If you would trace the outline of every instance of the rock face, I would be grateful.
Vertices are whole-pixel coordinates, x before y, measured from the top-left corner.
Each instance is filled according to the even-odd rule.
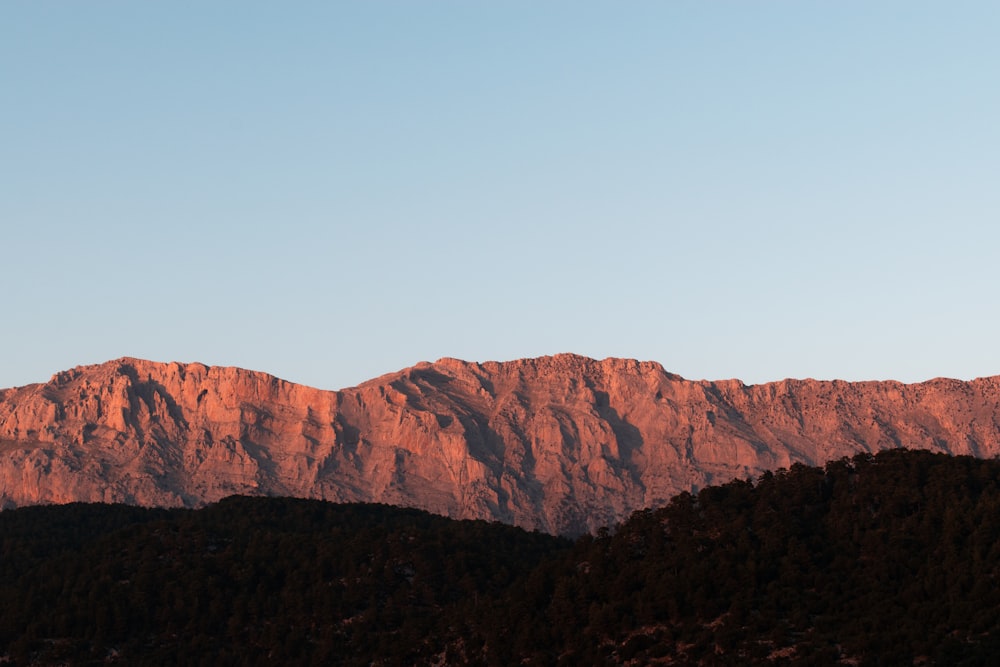
[[[426,363],[340,391],[322,391],[242,369],[124,359],[58,373],[47,383],[0,391],[0,502],[3,506],[80,501],[119,502],[154,506],[197,506],[233,494],[282,495],[413,506],[451,517],[492,519],[554,533],[577,534],[619,521],[636,509],[663,504],[674,494],[799,463],[812,465],[861,452],[902,446],[986,457],[1000,455],[1000,376],[967,382],[939,379],[919,384],[794,380],[749,386],[737,381],[687,381],[652,362],[559,355],[508,362],[471,363],[452,359]]]

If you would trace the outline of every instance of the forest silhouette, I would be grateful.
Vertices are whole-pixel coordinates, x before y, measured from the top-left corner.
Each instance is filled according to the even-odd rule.
[[[485,521],[454,521],[413,509],[283,498],[232,497],[199,510],[146,509],[119,505],[80,504],[23,508],[0,513],[0,659],[17,664],[241,665],[270,664],[408,665],[412,664],[567,665],[590,664],[862,664],[986,664],[1000,652],[1000,461],[893,449],[811,467],[802,465],[677,496],[665,507],[635,512],[625,523],[573,541]]]

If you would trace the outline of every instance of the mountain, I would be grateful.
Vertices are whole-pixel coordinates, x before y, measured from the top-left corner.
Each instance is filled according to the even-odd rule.
[[[1000,454],[1000,377],[963,381],[938,379],[918,384],[795,380],[748,386],[738,381],[690,381],[665,371],[658,363],[621,359],[596,360],[565,354],[506,362],[474,363],[451,359],[425,363],[339,391],[323,391],[237,368],[123,359],[57,373],[49,382],[0,391],[0,502],[4,507],[82,501],[192,508],[234,494],[310,497],[345,502],[376,502],[419,508],[453,518],[485,518],[557,534],[576,535],[618,522],[637,509],[663,505],[676,494],[801,463],[808,465],[901,446],[988,458]]]

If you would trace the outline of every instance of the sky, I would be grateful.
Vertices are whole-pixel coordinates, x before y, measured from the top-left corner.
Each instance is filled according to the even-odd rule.
[[[1000,134],[1000,3],[893,1],[502,1],[239,2],[14,0],[0,5],[0,387],[42,382],[59,370],[125,356],[245,367],[321,388],[336,389],[441,356],[486,362],[567,352],[658,361],[668,370],[692,379],[738,378],[753,384],[785,378],[921,381],[940,376],[964,379],[999,374]]]

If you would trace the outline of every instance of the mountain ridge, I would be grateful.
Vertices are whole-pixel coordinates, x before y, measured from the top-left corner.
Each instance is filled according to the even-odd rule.
[[[289,382],[267,373],[198,363],[156,362],[127,357],[57,372],[47,382],[0,390],[0,504],[6,507],[76,501],[121,502],[151,506],[199,506],[232,494],[280,495],[412,506],[455,518],[484,518],[570,536],[620,521],[637,509],[661,505],[678,493],[799,463],[815,465],[846,456],[902,446],[983,457],[1000,455],[1000,376],[964,381],[941,378],[909,384],[894,381],[786,380],[749,386],[738,380],[687,380],[652,361],[562,354],[509,361],[468,362],[448,357],[389,373],[341,390],[323,390]]]

